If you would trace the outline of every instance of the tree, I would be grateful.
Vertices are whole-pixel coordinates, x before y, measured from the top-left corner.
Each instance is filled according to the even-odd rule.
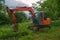
[[[56,0],[46,0],[45,2],[41,4],[42,8],[40,8],[45,10],[43,11],[46,11],[48,15],[48,17],[50,17],[53,21],[53,19],[57,19],[59,17],[57,15],[59,14],[58,11],[59,13],[58,8],[58,1]],[[45,9],[45,7],[46,7],[46,8]]]
[[[58,6],[58,17],[60,17],[60,0],[57,0],[58,4],[57,2]]]
[[[17,19],[18,22],[23,22],[27,20],[27,17],[25,13],[23,12],[16,12],[15,15]]]

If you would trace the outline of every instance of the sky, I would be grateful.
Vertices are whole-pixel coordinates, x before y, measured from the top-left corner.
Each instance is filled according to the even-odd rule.
[[[32,3],[33,3],[37,4],[35,3],[41,0],[12,0],[14,1],[10,0],[5,0],[5,5],[9,7],[10,8],[21,7],[27,6],[28,7],[32,7]]]

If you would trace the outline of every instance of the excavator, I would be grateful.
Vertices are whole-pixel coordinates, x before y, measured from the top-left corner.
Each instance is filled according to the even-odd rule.
[[[32,26],[34,31],[38,30],[36,29],[41,29],[46,27],[49,28],[51,27],[47,25],[51,24],[50,23],[51,21],[50,17],[49,19],[46,14],[47,14],[47,13],[43,11],[39,12],[37,12],[35,13],[33,9],[34,8],[28,7],[17,7],[13,9],[9,9],[9,7],[6,7],[6,11],[7,11],[9,16],[12,18],[13,22],[13,23],[12,27],[15,32],[19,31],[18,30],[18,22],[15,15],[14,16],[14,12],[19,11],[27,11],[31,12],[33,23],[33,25]],[[22,14],[22,16],[23,16],[23,15]],[[29,28],[30,28],[30,27],[29,26]]]

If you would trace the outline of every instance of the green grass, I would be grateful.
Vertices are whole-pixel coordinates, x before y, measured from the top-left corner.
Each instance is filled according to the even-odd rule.
[[[3,40],[16,40],[17,37],[19,40],[60,40],[60,21],[56,20],[58,21],[51,22],[50,27],[51,25],[51,29],[50,30],[46,30],[46,29],[41,32],[34,32],[31,30],[26,28],[30,25],[28,24],[31,24],[31,22],[29,22],[19,23],[19,28],[18,32],[13,32],[12,27],[11,29],[11,25],[6,25],[0,26],[0,39]]]

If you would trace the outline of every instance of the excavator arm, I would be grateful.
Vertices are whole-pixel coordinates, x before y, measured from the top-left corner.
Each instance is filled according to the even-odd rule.
[[[7,6],[6,9],[8,13],[8,15],[12,18],[13,22],[13,25],[12,26],[15,32],[19,31],[18,30],[18,22],[15,15],[14,16],[14,12],[19,11],[27,11],[31,12],[32,16],[33,19],[34,17],[34,10],[30,7],[18,7],[13,9],[9,9]]]

